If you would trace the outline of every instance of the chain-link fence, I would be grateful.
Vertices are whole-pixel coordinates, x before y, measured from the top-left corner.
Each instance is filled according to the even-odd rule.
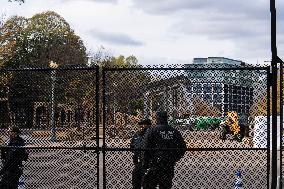
[[[26,188],[132,188],[138,182],[149,182],[153,187],[160,186],[166,182],[174,188],[233,188],[236,180],[236,171],[241,171],[241,177],[244,188],[265,188],[269,187],[270,163],[270,88],[270,67],[232,66],[228,65],[200,66],[190,64],[182,66],[112,68],[103,68],[100,76],[98,67],[90,68],[79,67],[74,68],[1,70],[0,119],[2,147],[2,167],[6,166],[5,155],[11,150],[20,149],[6,142],[10,135],[7,129],[16,126],[21,129],[21,137],[25,139],[28,158],[20,167],[23,171],[21,179]],[[151,130],[154,139],[158,133],[153,131],[161,125],[156,112],[167,112],[168,127],[173,128],[169,133],[162,131],[163,138],[170,139],[179,133],[186,146],[184,154],[172,163],[169,157],[175,157],[182,150],[172,144],[148,140],[148,146],[144,143],[138,148],[131,146],[137,134],[146,140],[147,135],[141,135],[141,120],[149,119],[152,123]],[[142,160],[134,161],[137,152]],[[141,163],[150,157],[150,163]],[[160,165],[154,163],[159,158]],[[142,173],[141,177],[136,176]]]
[[[68,67],[56,69],[33,68],[6,70],[1,70],[0,74],[1,78],[0,89],[1,94],[0,109],[1,147],[9,146],[9,148],[2,148],[1,162],[2,166],[2,188],[8,186],[5,178],[13,182],[13,177],[17,177],[17,174],[23,172],[21,179],[26,188],[91,188],[98,187],[99,181],[99,158],[97,150],[83,150],[86,148],[97,148],[99,143],[98,98],[98,67],[91,68],[79,67]],[[17,149],[11,146],[20,146],[21,139],[17,137],[12,137],[8,130],[7,129],[16,127],[20,128],[21,132],[20,136],[25,140],[26,151],[29,159],[22,164],[18,158],[13,156],[22,157],[21,148]],[[10,184],[8,188],[13,188]]]
[[[136,166],[133,161],[133,157],[137,149],[129,149],[132,140],[140,130],[139,121],[146,118],[152,120],[152,128],[157,125],[157,112],[164,111],[168,112],[168,124],[180,132],[187,146],[186,152],[182,159],[175,164],[172,188],[233,188],[237,176],[233,176],[237,170],[241,171],[245,188],[267,188],[269,184],[269,176],[270,116],[269,67],[254,67],[223,65],[217,64],[211,67],[191,64],[183,66],[135,68],[107,68],[103,70],[104,90],[104,146],[109,150],[104,155],[104,188],[131,188],[134,181]],[[166,176],[161,173],[154,173],[153,178]],[[230,113],[237,116],[236,121],[231,120]],[[148,149],[141,149],[142,153]],[[162,167],[170,167],[168,164]]]

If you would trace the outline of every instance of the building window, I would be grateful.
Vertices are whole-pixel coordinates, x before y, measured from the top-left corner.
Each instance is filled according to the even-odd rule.
[[[236,86],[237,92],[237,94],[241,94],[242,90],[240,86]]]
[[[204,96],[204,100],[209,103],[212,103],[212,95],[210,94],[205,94]]]
[[[229,90],[228,90],[231,95],[233,93],[233,89],[232,85],[229,85]]]
[[[246,103],[245,102],[245,96],[243,95],[242,94],[241,99],[242,104]]]
[[[225,113],[229,111],[229,105],[228,104],[224,104],[224,111]]]
[[[213,93],[222,93],[222,85],[220,84],[217,84],[213,85]],[[227,88],[226,87],[226,89],[227,89]]]
[[[244,105],[242,105],[242,113],[247,114],[248,112],[246,110],[246,106]]]
[[[225,94],[224,97],[224,103],[228,103],[229,101],[229,94]]]
[[[201,84],[197,83],[193,85],[193,93],[202,93],[202,88]]]
[[[238,95],[234,94],[233,96],[233,100],[232,98],[234,104],[237,104],[238,102]]]
[[[242,91],[241,94],[244,95],[245,95],[246,91],[246,88],[244,87],[242,87]]]
[[[253,99],[251,95],[249,98],[249,103],[250,105],[253,104]]]
[[[247,105],[245,107],[246,114],[250,113],[249,112],[250,107]]]
[[[250,99],[249,96],[244,97],[246,98],[246,103],[248,104]]]
[[[224,87],[224,92],[225,94],[229,92],[229,86],[225,84]]]
[[[179,89],[175,88],[172,90],[172,94],[173,100],[172,98],[173,102],[172,100],[173,104],[174,105],[172,106],[177,107],[178,103],[178,91],[177,90]]]
[[[233,111],[237,111],[238,113],[238,106],[235,104],[233,104],[232,109]]]
[[[246,90],[246,95],[249,96],[250,94],[250,92],[248,88]]]
[[[236,103],[241,104],[242,103],[242,99],[240,94],[236,97],[238,97],[238,102]]]
[[[229,94],[229,103],[232,103],[233,101],[233,95],[231,94]]]
[[[238,113],[242,113],[242,106],[240,105],[237,106],[237,111]]]
[[[233,94],[237,94],[238,92],[237,86],[234,86],[233,89]]]
[[[214,104],[215,103],[222,103],[222,95],[218,94],[214,94],[213,97]]]
[[[204,87],[203,91],[205,92],[203,93],[212,93],[212,88],[211,84],[204,84],[204,86],[202,87]]]

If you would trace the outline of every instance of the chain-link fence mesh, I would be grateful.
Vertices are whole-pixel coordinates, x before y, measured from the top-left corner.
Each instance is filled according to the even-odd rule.
[[[12,147],[15,143],[7,142],[9,137],[8,128],[16,126],[20,128],[22,137],[25,141],[29,159],[23,163],[23,173],[20,181],[24,178],[25,188],[132,188],[133,180],[136,176],[134,171],[149,171],[149,166],[138,168],[133,159],[135,152],[142,154],[150,150],[147,145],[134,150],[130,145],[135,135],[141,131],[141,120],[147,118],[151,119],[153,129],[159,120],[156,113],[166,111],[168,116],[167,120],[170,127],[175,129],[168,136],[166,132],[162,135],[167,138],[173,137],[179,132],[186,145],[186,151],[182,158],[173,165],[162,163],[157,172],[151,173],[153,177],[149,182],[157,178],[166,181],[172,181],[172,188],[232,188],[236,179],[235,170],[241,170],[244,186],[250,188],[266,188],[268,184],[270,127],[269,113],[270,105],[270,94],[268,86],[268,67],[203,67],[187,65],[178,67],[103,68],[102,78],[99,77],[98,68],[1,70],[0,118],[2,157],[1,164],[5,167],[7,154],[20,149],[18,154],[22,154],[21,148],[16,149]],[[154,151],[150,151],[150,155],[158,154],[163,149],[156,145]],[[10,165],[21,166],[14,162]],[[100,84],[103,90],[97,89]],[[154,183],[162,187],[161,183]],[[161,172],[166,174],[160,176]],[[167,144],[162,147],[167,148]]]
[[[173,188],[179,189],[194,188],[226,189],[229,188],[234,188],[235,178],[235,170],[241,169],[243,174],[243,180],[244,188],[260,189],[264,189],[268,187],[267,182],[267,152],[262,150],[256,151],[237,151],[230,150],[226,151],[187,151],[184,156],[176,165],[174,169]],[[134,168],[134,165],[132,161],[133,152],[129,151],[110,151],[106,153],[106,188],[132,188],[132,176]],[[159,176],[163,176],[161,172]]]
[[[84,150],[85,147],[98,147],[98,110],[97,106],[98,94],[97,88],[98,76],[98,68],[69,68],[47,69],[40,68],[11,70],[1,70],[0,74],[1,78],[0,89],[0,102],[1,152],[2,177],[1,188],[13,188],[12,184],[16,182],[19,187],[34,188],[97,188],[99,182],[98,177],[99,171],[98,151]],[[13,137],[14,129],[19,128],[21,132],[19,137]],[[20,148],[25,143],[21,140],[24,139],[27,150]],[[21,175],[19,184],[17,181]]]
[[[182,67],[156,68],[117,68],[105,69],[103,73],[104,83],[104,132],[104,144],[110,151],[105,154],[105,188],[132,188],[133,178],[137,176],[137,165],[133,166],[133,157],[136,151],[119,152],[115,150],[119,148],[125,149],[131,147],[131,143],[141,131],[140,120],[147,118],[151,120],[154,128],[157,124],[157,112],[166,111],[168,115],[168,124],[182,134],[188,150],[181,160],[176,164],[172,188],[229,188],[234,187],[236,177],[234,173],[240,168],[245,188],[268,188],[269,165],[270,127],[269,111],[270,107],[270,97],[268,75],[269,67],[248,67],[222,66],[218,65],[210,67],[195,65],[186,65]],[[155,179],[170,176],[162,173],[171,170],[166,168],[151,176]],[[168,164],[161,167],[170,167]],[[217,150],[211,153],[211,149]],[[236,119],[231,116],[235,115]]]
[[[74,144],[77,142],[88,141],[88,145],[94,142],[96,137],[96,69],[58,69],[48,70],[23,70],[1,71],[1,107],[0,111],[1,117],[0,124],[4,141],[7,137],[5,129],[12,126],[16,126],[22,129],[22,134],[25,139],[27,144],[50,147],[49,145],[69,146],[72,140]],[[54,141],[59,142],[54,144]]]
[[[23,174],[25,181],[25,188],[56,188],[61,189],[72,188],[77,189],[82,188],[91,189],[96,188],[98,183],[97,176],[98,172],[97,161],[97,152],[89,150],[85,152],[81,150],[44,150],[41,149],[37,150],[28,150],[29,154],[29,159],[25,162],[23,167],[24,172]]]
[[[244,143],[249,143],[253,136],[253,123],[257,116],[267,116],[268,97],[267,92],[267,68],[257,69],[237,70],[220,68],[218,69],[203,69],[191,68],[167,69],[146,69],[114,70],[105,72],[105,117],[106,120],[105,125],[106,145],[109,147],[123,147],[127,146],[128,141],[135,132],[139,130],[138,122],[145,117],[151,118],[155,126],[155,113],[162,110],[168,112],[169,118],[169,124],[181,131],[186,138],[193,139],[190,135],[194,135],[201,139],[199,136],[206,135],[206,140],[210,141],[206,147],[227,147],[219,143],[220,131],[220,123],[227,120],[227,112],[236,112],[238,117],[238,122]],[[190,146],[197,147],[195,142],[189,142]],[[229,138],[231,133],[230,129],[227,133]],[[202,141],[198,147],[202,147],[203,143]],[[227,145],[231,147],[234,142]],[[241,147],[237,142],[235,146]]]

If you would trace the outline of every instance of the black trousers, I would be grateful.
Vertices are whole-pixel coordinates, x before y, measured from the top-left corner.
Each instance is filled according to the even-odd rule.
[[[12,168],[14,169],[10,169],[3,172],[2,177],[0,184],[0,188],[3,189],[16,189],[18,188],[18,184],[19,180],[20,177],[23,173],[22,169],[18,168]]]
[[[133,189],[141,189],[142,185],[142,180],[144,173],[143,168],[142,170],[142,165],[141,163],[137,163],[134,168],[132,172],[132,185]]]
[[[172,187],[172,180],[174,176],[174,167],[170,166],[172,167],[158,168],[151,168],[147,170],[143,179],[143,189],[156,189],[156,186],[159,185],[159,189],[171,189]]]

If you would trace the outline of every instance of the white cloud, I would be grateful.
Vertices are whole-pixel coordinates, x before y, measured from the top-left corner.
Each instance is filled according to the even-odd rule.
[[[89,31],[89,33],[92,37],[100,39],[103,43],[104,42],[111,44],[125,45],[134,46],[139,46],[143,45],[143,43],[139,41],[134,39],[128,35],[126,34],[113,32],[113,33],[101,31],[102,30],[93,29]]]
[[[122,54],[126,56],[133,55],[137,56],[142,64],[164,63],[191,62],[193,57],[222,56],[245,61],[251,63],[261,62],[270,59],[270,22],[269,1],[263,0],[250,1],[244,0],[220,0],[216,1],[208,0],[109,0],[26,0],[25,4],[3,2],[1,10],[9,15],[21,15],[29,17],[37,13],[49,10],[55,11],[67,20],[75,31],[84,41],[88,48],[97,49],[100,45],[111,51],[116,55]],[[284,8],[284,1],[277,1],[278,13],[278,42],[279,56],[284,57],[284,14],[280,10]]]

